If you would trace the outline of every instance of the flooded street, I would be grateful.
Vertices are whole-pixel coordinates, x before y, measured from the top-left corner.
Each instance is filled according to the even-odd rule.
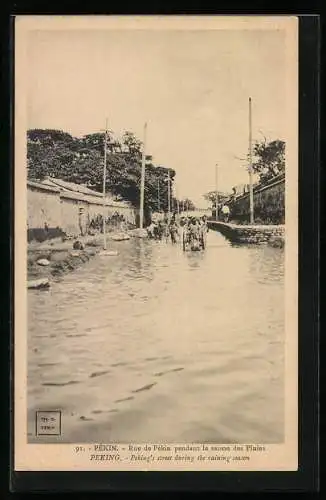
[[[28,361],[28,430],[30,442],[35,442],[35,410],[62,410],[62,435],[51,442],[232,442],[276,443],[283,441],[284,283],[284,253],[282,249],[259,246],[232,246],[221,234],[209,231],[206,252],[183,252],[181,245],[138,239],[109,244],[119,252],[118,256],[96,256],[76,271],[67,275],[48,291],[28,291],[29,354]],[[50,438],[38,437],[36,442],[41,442]]]

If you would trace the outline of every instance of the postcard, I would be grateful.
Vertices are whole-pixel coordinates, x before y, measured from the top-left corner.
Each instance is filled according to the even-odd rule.
[[[19,471],[210,471],[296,471],[298,464],[298,19],[290,16],[20,16],[15,17],[15,193],[14,470]]]

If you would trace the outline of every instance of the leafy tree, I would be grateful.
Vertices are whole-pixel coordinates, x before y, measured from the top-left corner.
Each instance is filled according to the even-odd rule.
[[[196,209],[195,205],[189,198],[185,198],[179,201],[180,207],[181,210],[190,211],[192,211]]]
[[[28,179],[42,180],[47,176],[59,178],[67,181],[85,185],[100,192],[102,191],[104,150],[105,133],[88,134],[79,139],[59,130],[50,130],[34,129],[27,132],[27,147]],[[135,207],[139,207],[141,171],[141,143],[132,132],[125,132],[121,142],[114,139],[111,131],[108,135],[107,148],[107,165],[106,190],[119,198],[131,202]],[[147,159],[145,185],[145,198],[144,203],[146,211],[167,210],[168,201],[166,180],[169,172],[172,185],[176,172],[163,166],[154,166],[149,155]]]
[[[69,134],[61,130],[49,129],[30,129],[28,132],[28,140],[33,142],[46,144],[49,145],[53,145],[59,142],[69,143],[73,142],[74,138]]]
[[[135,157],[136,158],[140,159],[141,158],[141,154],[142,142],[136,138],[136,137],[132,132],[128,131],[126,131],[123,136],[122,141],[123,147],[124,145],[124,150],[130,155]]]
[[[282,173],[285,173],[285,142],[281,140],[275,140],[268,143],[265,138],[263,141],[257,142],[254,144],[253,151],[253,171],[259,175],[260,183],[264,184],[274,177]]]
[[[47,176],[58,177],[63,178],[67,169],[72,165],[75,156],[73,147],[74,141],[72,136],[62,131],[56,130],[45,130],[35,129],[28,132],[27,149],[27,158],[28,174],[29,178],[41,179]]]
[[[211,191],[203,195],[204,199],[210,202],[211,202],[212,206],[215,206],[216,204],[216,191]],[[218,202],[221,203],[222,203],[229,198],[230,195],[225,193],[219,192],[218,193]]]

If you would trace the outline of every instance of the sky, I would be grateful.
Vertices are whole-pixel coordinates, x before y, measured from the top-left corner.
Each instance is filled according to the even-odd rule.
[[[231,191],[233,185],[249,182],[244,162],[238,159],[246,156],[248,149],[248,98],[252,97],[252,140],[260,140],[265,136],[268,140],[285,139],[283,116],[285,107],[285,38],[282,30],[213,30],[209,31],[91,30],[69,31],[33,31],[29,33],[27,52],[28,56],[28,128],[47,128],[63,130],[75,136],[96,132],[105,128],[106,117],[110,128],[119,138],[126,129],[132,131],[142,140],[144,123],[147,122],[146,153],[153,155],[153,163],[172,168],[176,171],[175,185],[177,197],[190,197],[197,206],[206,207],[202,194],[215,189],[215,165],[218,164],[218,191]]]

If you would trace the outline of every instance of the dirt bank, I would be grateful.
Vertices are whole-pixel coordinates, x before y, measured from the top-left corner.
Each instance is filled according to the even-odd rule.
[[[27,273],[27,280],[29,281],[36,280],[40,278],[52,278],[64,274],[77,268],[83,263],[88,261],[92,255],[97,254],[96,250],[88,248],[84,250],[78,250],[62,251],[54,249],[47,251],[37,251],[28,252]],[[36,262],[41,259],[45,259],[50,263],[47,265],[40,265]]]
[[[27,280],[30,282],[45,278],[52,280],[74,270],[87,261],[93,256],[97,254],[103,247],[103,237],[100,235],[77,238],[82,245],[81,249],[74,248],[74,244],[77,240],[71,240],[63,241],[60,239],[37,243],[33,242],[28,245],[27,268]]]

